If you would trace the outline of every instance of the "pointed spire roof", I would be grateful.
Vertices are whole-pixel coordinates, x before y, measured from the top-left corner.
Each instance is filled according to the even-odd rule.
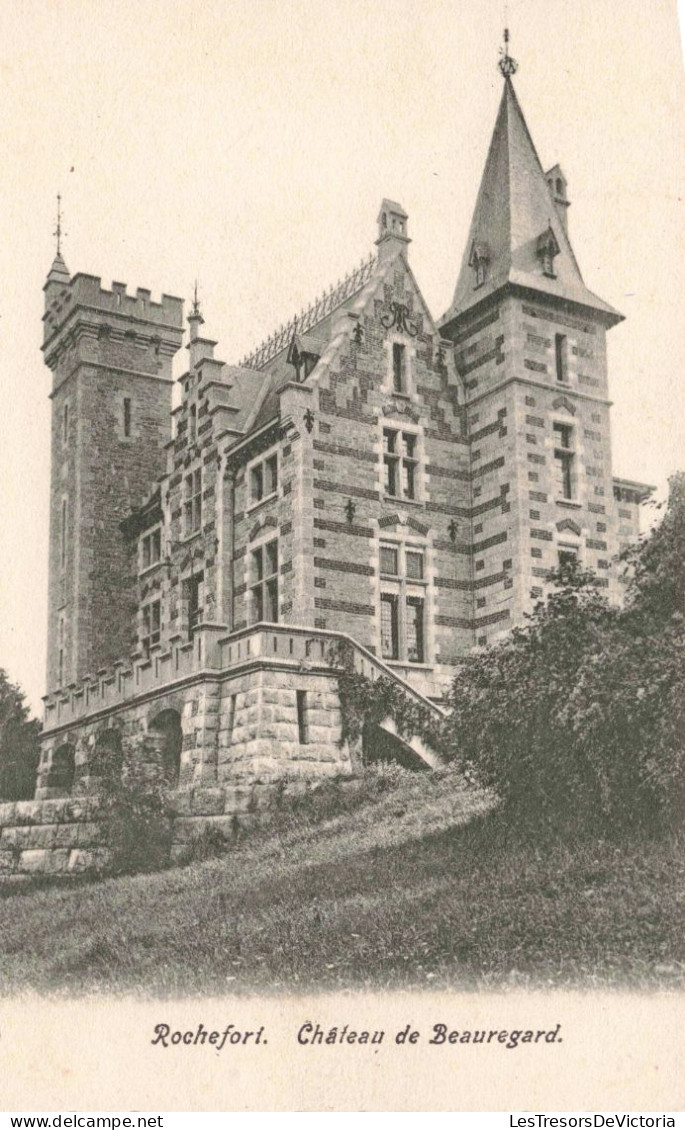
[[[46,280],[48,283],[55,282],[64,284],[70,282],[70,275],[67,266],[59,249],[56,254]]]
[[[439,325],[445,325],[507,284],[514,284],[594,309],[604,315],[609,324],[615,324],[623,317],[586,287],[518,102],[510,75],[505,74],[504,88],[452,304]],[[542,252],[550,245],[552,249],[551,269]]]

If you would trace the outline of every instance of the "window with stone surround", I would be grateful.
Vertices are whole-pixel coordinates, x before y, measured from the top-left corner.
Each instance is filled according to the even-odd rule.
[[[559,383],[568,383],[568,343],[566,335],[557,333],[555,336],[555,362],[556,378]]]
[[[278,623],[278,538],[253,549],[251,556],[251,581],[250,585],[251,603],[251,623],[267,622]]]
[[[251,464],[248,469],[249,497],[248,505],[250,508],[255,506],[276,494],[278,489],[278,454],[275,452]]]
[[[60,547],[60,563],[63,570],[66,564],[67,548],[68,505],[68,501],[66,497],[62,497],[61,506]]]
[[[384,491],[386,495],[397,499],[416,500],[418,493],[418,437],[416,433],[399,429],[383,428]]]
[[[142,606],[141,613],[142,617],[141,646],[145,654],[149,653],[150,649],[160,641],[161,627],[161,599],[155,599]]]
[[[575,497],[574,466],[575,455],[574,448],[574,429],[570,424],[555,422],[553,428],[555,447],[554,451],[555,489],[558,499],[571,500]]]
[[[63,404],[62,423],[62,445],[64,446],[67,444],[69,436],[69,402],[67,401]]]
[[[381,652],[384,659],[413,663],[426,663],[425,623],[426,589],[423,547],[396,543],[385,543],[380,546],[380,571],[381,579],[380,612]]]
[[[132,414],[132,403],[131,398],[125,397],[123,400],[123,417],[122,421],[123,433],[124,438],[131,438]]]
[[[140,571],[143,572],[159,563],[161,556],[161,549],[162,539],[161,526],[158,526],[153,529],[143,534],[140,540]]]
[[[184,476],[184,533],[187,538],[201,530],[202,520],[202,471],[200,467]]]
[[[189,635],[192,637],[193,633],[201,622],[204,610],[204,572],[199,572],[186,579],[183,583],[183,593],[187,609]]]
[[[395,341],[392,345],[393,379],[393,391],[405,394],[407,393],[407,354],[406,345]]]
[[[567,567],[572,565],[578,561],[578,547],[570,545],[560,545],[558,547],[558,563],[560,567]]]
[[[296,690],[296,697],[297,716],[298,726],[298,739],[300,744],[308,744],[309,738],[308,713],[307,700],[307,692],[304,690]]]
[[[64,653],[65,631],[65,620],[64,613],[60,613],[59,620],[58,636],[59,640],[58,665],[58,685],[61,687],[64,681]]]

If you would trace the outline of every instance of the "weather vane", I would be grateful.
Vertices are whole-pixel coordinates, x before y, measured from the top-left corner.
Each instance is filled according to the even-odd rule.
[[[57,193],[57,218],[56,227],[53,233],[57,241],[57,254],[61,254],[62,223],[61,198],[61,194]]]
[[[200,315],[200,307],[198,293],[198,282],[196,278],[194,285],[193,307],[192,311],[194,315]]]
[[[504,46],[500,48],[500,59],[498,65],[501,72],[505,78],[509,78],[516,73],[518,66],[517,62],[508,54],[509,34],[509,29],[505,27],[504,32]]]

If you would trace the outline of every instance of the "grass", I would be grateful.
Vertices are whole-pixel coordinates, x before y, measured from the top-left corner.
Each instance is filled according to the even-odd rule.
[[[1,991],[7,994],[30,990],[49,993],[130,992],[159,996],[250,991],[359,988],[444,988],[561,987],[672,988],[685,986],[682,917],[685,868],[681,838],[621,843],[588,838],[551,838],[537,846],[509,833],[485,796],[459,782],[451,772],[421,775],[376,772],[361,792],[330,786],[277,819],[271,830],[250,836],[218,858],[157,873],[51,886],[6,887],[0,919]]]

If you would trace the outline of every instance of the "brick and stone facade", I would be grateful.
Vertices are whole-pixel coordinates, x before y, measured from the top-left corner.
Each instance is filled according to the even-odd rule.
[[[452,304],[439,322],[432,318],[410,267],[407,215],[399,204],[384,199],[378,218],[377,253],[236,366],[216,358],[196,300],[188,319],[188,369],[180,379],[180,404],[171,412],[171,362],[182,341],[181,300],[114,286],[108,291],[91,275],[70,276],[59,254],[46,283],[44,353],[53,374],[53,400],[48,688],[37,798],[54,805],[61,796],[97,796],[97,753],[161,749],[186,815],[220,820],[266,803],[275,783],[351,773],[365,754],[343,742],[335,649],[346,642],[358,671],[392,679],[434,712],[457,664],[519,623],[548,584],[549,571],[572,556],[594,570],[611,598],[620,597],[618,552],[637,535],[639,505],[650,489],[612,476],[605,335],[622,317],[585,287],[568,238],[566,180],[558,165],[544,174],[508,76]],[[60,808],[50,846],[79,851],[65,829],[75,822]],[[44,851],[45,831],[23,846],[25,852]],[[432,764],[434,757],[417,739],[410,744],[419,758]]]

